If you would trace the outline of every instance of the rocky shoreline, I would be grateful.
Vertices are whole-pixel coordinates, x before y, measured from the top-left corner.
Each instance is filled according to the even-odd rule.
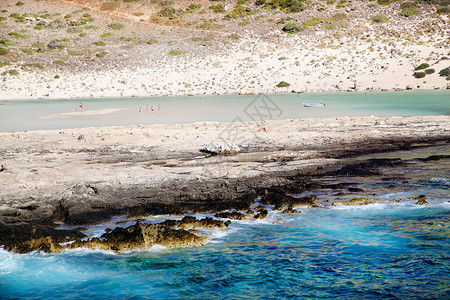
[[[156,244],[168,247],[187,247],[204,245],[207,239],[197,232],[197,228],[209,227],[226,228],[231,220],[266,218],[268,206],[286,213],[299,213],[298,207],[320,207],[369,204],[377,201],[345,182],[323,184],[318,177],[360,177],[381,175],[377,168],[395,166],[403,162],[397,159],[386,159],[355,161],[358,156],[364,154],[450,144],[450,119],[447,115],[434,117],[378,118],[373,117],[306,120],[269,121],[259,124],[235,123],[231,124],[213,123],[161,126],[160,125],[38,131],[22,133],[0,133],[2,164],[0,198],[0,243],[7,250],[22,253],[37,250],[56,252],[81,247],[122,252],[148,248]],[[180,221],[171,220],[160,224],[146,224],[142,221],[124,228],[120,226],[106,233],[100,238],[87,240],[81,229],[67,230],[55,229],[62,224],[81,225],[98,224],[118,215],[127,215],[130,220],[139,220],[147,216],[160,214],[185,217]],[[247,127],[241,134],[249,136],[239,146],[241,153],[229,156],[210,156],[200,154],[201,145],[213,140],[229,125]],[[335,190],[343,195],[350,192],[350,197],[329,204],[313,195],[298,197],[303,191]],[[200,212],[213,213],[220,220],[208,219],[198,220],[188,215]]]

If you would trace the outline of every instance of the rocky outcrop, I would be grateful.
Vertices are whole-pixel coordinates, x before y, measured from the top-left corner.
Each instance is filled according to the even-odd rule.
[[[420,200],[415,204],[420,205],[431,205],[424,199],[422,199]]]
[[[261,200],[266,205],[275,205],[274,210],[281,210],[286,207],[321,207],[316,201],[317,197],[316,195],[298,198],[288,195],[283,192],[276,189],[267,189],[264,195]]]
[[[166,224],[144,224],[138,221],[135,225],[130,226],[126,228],[117,227],[113,231],[104,234],[100,238],[94,238],[88,241],[77,241],[67,246],[67,248],[87,248],[101,250],[112,251],[120,253],[136,250],[141,250],[148,249],[155,245],[160,245],[168,248],[189,247],[196,247],[206,245],[207,241],[206,237],[196,235],[183,229],[174,229],[170,226]]]
[[[216,220],[212,218],[208,217],[199,220],[194,217],[189,216],[185,216],[178,224],[178,228],[198,227],[205,228],[227,228],[231,223],[231,221],[227,221],[225,222],[220,220]]]
[[[238,146],[234,144],[213,142],[215,143],[204,144],[200,151],[201,152],[212,155],[229,155],[236,154],[241,151],[240,150],[239,146]]]
[[[134,225],[126,227],[117,227],[113,229],[106,229],[104,234],[99,238],[94,238],[87,240],[81,240],[84,235],[76,231],[56,230],[48,227],[46,232],[38,228],[25,228],[17,227],[15,231],[11,233],[11,226],[0,227],[1,238],[0,245],[4,245],[6,250],[19,253],[27,253],[33,251],[43,251],[49,253],[59,253],[67,249],[84,248],[109,251],[113,251],[119,253],[136,250],[143,250],[151,248],[154,245],[164,246],[168,248],[191,247],[204,246],[208,242],[206,237],[197,235],[198,231],[194,230],[185,230],[185,228],[227,228],[231,223],[231,221],[214,220],[213,218],[206,218],[198,220],[194,217],[185,216],[181,221],[171,220],[167,220],[161,223],[155,224],[145,224],[139,221]],[[16,236],[22,231],[29,233],[22,236]]]
[[[291,208],[293,207],[289,207],[282,211],[283,214],[289,214],[298,213],[302,213],[301,211]]]
[[[372,204],[376,203],[375,200],[368,198],[353,198],[353,199],[342,201],[336,201],[332,203],[332,206],[352,206],[365,205]]]
[[[265,210],[262,210],[257,214],[253,217],[256,219],[263,219],[267,217],[268,215],[268,211],[264,209]]]
[[[242,213],[238,212],[220,212],[222,213],[217,213],[216,212],[215,217],[229,219],[239,220],[243,220],[248,218],[248,216]]]

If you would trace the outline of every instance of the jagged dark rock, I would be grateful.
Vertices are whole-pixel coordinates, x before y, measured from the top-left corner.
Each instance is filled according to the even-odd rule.
[[[217,213],[216,212],[215,217],[222,218],[238,220],[243,220],[247,218],[248,217],[244,214],[237,212],[223,212],[221,213]]]
[[[268,212],[267,210],[263,210],[261,211],[253,217],[256,219],[263,219],[267,217],[268,216]]]
[[[302,213],[301,211],[296,210],[291,207],[289,207],[282,211],[283,214]]]
[[[421,199],[415,204],[420,205],[430,205],[425,199]]]

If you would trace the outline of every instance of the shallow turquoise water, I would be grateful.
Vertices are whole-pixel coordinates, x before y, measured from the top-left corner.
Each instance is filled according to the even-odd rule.
[[[0,131],[16,131],[40,129],[55,129],[100,126],[149,124],[162,123],[185,123],[205,121],[255,121],[273,119],[290,119],[332,117],[353,116],[404,116],[427,115],[450,115],[450,90],[438,90],[436,91],[372,92],[339,93],[327,94],[290,94],[259,96],[215,96],[193,97],[175,97],[96,99],[12,101],[5,101],[0,108]],[[301,103],[317,103],[324,100],[326,107],[306,108]],[[83,110],[79,109],[79,101],[83,102]],[[154,112],[150,111],[153,105]],[[160,110],[157,105],[162,105]]]

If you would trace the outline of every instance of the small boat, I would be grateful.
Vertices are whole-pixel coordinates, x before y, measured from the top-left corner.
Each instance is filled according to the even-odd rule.
[[[326,106],[324,102],[322,101],[319,103],[303,103],[304,107],[324,107]]]

